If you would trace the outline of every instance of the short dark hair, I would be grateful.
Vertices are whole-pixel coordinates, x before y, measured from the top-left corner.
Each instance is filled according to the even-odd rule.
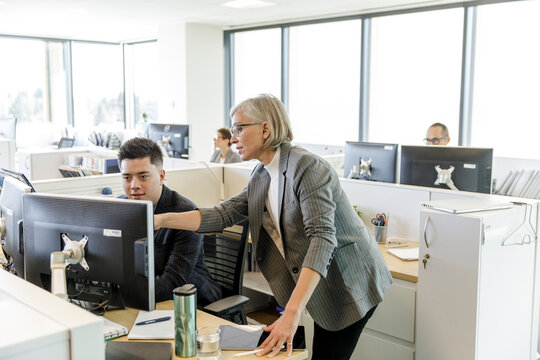
[[[229,141],[228,145],[231,146],[231,145],[230,141],[232,137],[231,134],[230,130],[227,128],[221,128],[216,131],[221,135],[222,139],[229,140]]]
[[[443,138],[444,137],[449,137],[449,132],[447,126],[441,123],[438,122],[431,125],[430,128],[433,127],[437,127],[435,126],[441,127],[442,131]]]
[[[120,166],[121,162],[125,159],[141,159],[146,157],[150,157],[150,163],[161,169],[163,165],[163,157],[162,152],[159,146],[153,140],[145,138],[137,138],[137,137],[129,140],[124,143],[120,148],[118,154],[118,162]]]

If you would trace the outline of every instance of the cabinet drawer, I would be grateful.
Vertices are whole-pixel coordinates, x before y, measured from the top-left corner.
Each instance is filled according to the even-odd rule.
[[[415,342],[415,314],[416,286],[414,284],[399,280],[393,280],[395,281],[386,292],[383,301],[379,305],[373,316],[367,323],[366,328],[405,340],[411,342]]]
[[[363,332],[360,338],[357,346],[350,360],[414,360],[414,351],[413,349],[372,335],[365,332]]]

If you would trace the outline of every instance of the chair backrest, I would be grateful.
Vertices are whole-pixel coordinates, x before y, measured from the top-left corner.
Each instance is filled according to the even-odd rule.
[[[204,261],[214,281],[220,285],[223,293],[223,297],[234,295],[241,295],[243,278],[244,266],[247,254],[248,222],[246,221],[232,227],[225,229],[222,233],[205,234],[204,239]]]

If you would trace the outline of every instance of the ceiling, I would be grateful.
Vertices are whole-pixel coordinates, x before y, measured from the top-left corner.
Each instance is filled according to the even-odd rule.
[[[256,9],[237,9],[220,6],[228,0],[0,0],[0,34],[24,35],[59,38],[110,41],[124,41],[148,39],[157,37],[160,25],[181,22],[203,23],[221,26],[225,29],[347,15],[395,10],[399,9],[462,2],[457,0],[277,0],[269,0],[277,5]]]

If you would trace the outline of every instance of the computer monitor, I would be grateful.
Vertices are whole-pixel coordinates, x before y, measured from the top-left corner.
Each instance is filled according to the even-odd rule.
[[[189,149],[190,145],[189,136],[189,129],[190,125],[184,124],[165,124],[151,123],[148,130],[149,138],[159,144],[165,151],[167,156],[177,158],[182,158],[189,159]]]
[[[0,195],[0,205],[1,217],[3,221],[2,226],[2,247],[4,254],[8,256],[9,260],[8,268],[20,277],[24,277],[24,250],[22,232],[23,208],[23,194],[31,192],[31,188],[24,183],[19,181],[12,177],[6,176],[3,180],[2,189]]]
[[[65,250],[66,237],[74,241],[88,240],[84,246],[84,258],[86,263],[71,264],[66,267],[67,289],[68,297],[73,300],[80,300],[116,306],[150,310],[155,309],[153,214],[153,204],[149,201],[136,201],[123,199],[98,197],[34,193],[23,196],[24,222],[25,269],[26,280],[49,290],[51,286],[51,253]]]
[[[367,142],[346,142],[345,150],[344,173],[344,177],[376,181],[396,183],[397,154],[398,144],[373,143]]]
[[[493,149],[488,148],[455,147],[441,146],[401,146],[401,162],[400,183],[405,184],[484,193],[491,193]]]
[[[6,138],[16,140],[16,128],[17,118],[15,117],[0,117],[0,138]]]
[[[26,176],[22,173],[11,170],[4,168],[0,168],[0,191],[4,183],[3,182],[5,177],[10,177],[14,178],[19,181],[26,184],[31,190],[31,192],[35,192],[34,188]]]

